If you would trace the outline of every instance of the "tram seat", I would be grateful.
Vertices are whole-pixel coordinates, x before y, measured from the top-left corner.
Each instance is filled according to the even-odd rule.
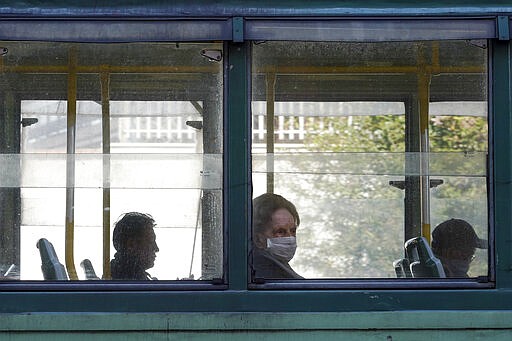
[[[89,280],[98,280],[100,279],[96,274],[92,264],[90,260],[88,259],[84,259],[80,264],[85,274],[86,279]]]
[[[397,278],[411,278],[412,276],[410,269],[410,265],[408,259],[404,258],[397,260],[393,262],[393,267],[394,267]]]
[[[51,242],[44,238],[40,238],[36,245],[39,250],[42,263],[41,267],[44,279],[47,280],[67,280],[69,279],[65,268],[59,261],[54,248]]]
[[[440,260],[435,257],[427,241],[424,237],[418,237],[408,240],[405,244],[406,255],[410,265],[410,270],[413,278],[442,278],[446,277]]]

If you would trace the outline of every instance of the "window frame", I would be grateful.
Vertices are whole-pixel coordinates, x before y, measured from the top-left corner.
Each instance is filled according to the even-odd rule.
[[[343,278],[323,279],[319,278],[305,279],[263,279],[249,280],[248,289],[253,290],[317,290],[327,289],[331,290],[338,289],[346,290],[373,289],[423,289],[491,289],[496,287],[495,278],[495,264],[494,241],[492,237],[494,233],[494,227],[491,210],[493,203],[492,193],[493,173],[489,172],[490,166],[489,164],[493,154],[493,146],[491,137],[492,129],[491,123],[492,111],[492,64],[492,47],[490,45],[487,53],[487,104],[489,133],[488,138],[488,159],[486,165],[488,174],[486,178],[488,195],[488,236],[490,245],[488,250],[488,276],[480,276],[472,278],[421,278],[417,279],[385,278]],[[269,31],[276,30],[279,36],[282,29],[279,19],[275,25],[268,24],[268,20],[264,20]],[[437,32],[437,36],[433,36],[439,41],[449,41],[452,39],[441,39],[442,32]],[[372,24],[379,20],[359,20],[364,23],[370,23],[370,27],[373,31]],[[432,39],[433,34],[426,37],[418,37],[419,41]],[[405,23],[410,23],[415,29],[417,23],[405,19]],[[364,42],[376,43],[381,42],[380,40],[369,40]],[[398,39],[390,41],[408,42],[407,38],[403,40]],[[492,36],[497,33],[493,30],[488,30]],[[290,41],[301,41],[300,36]],[[349,39],[340,41],[354,42],[350,36]],[[392,25],[401,19],[392,19]],[[449,18],[447,24],[443,18],[444,26],[449,26]],[[308,20],[300,19],[296,22],[301,23]],[[290,36],[285,33],[284,35],[287,41]],[[486,39],[489,44],[494,40]],[[485,19],[485,24],[489,26],[489,22]],[[468,37],[474,37],[470,31]],[[458,25],[452,27],[457,30]],[[468,19],[470,23],[474,19]],[[287,24],[293,20],[287,20]],[[327,23],[333,23],[329,19]],[[307,41],[318,41],[311,39]],[[271,40],[280,41],[281,39]],[[310,22],[317,23],[314,20]],[[420,26],[425,23],[421,22]],[[348,20],[351,22],[356,20]]]
[[[174,290],[182,291],[185,290],[225,290],[227,287],[226,275],[227,271],[227,252],[226,227],[223,214],[222,218],[223,224],[221,233],[223,237],[222,258],[222,277],[205,280],[177,280],[165,279],[149,283],[144,281],[117,280],[93,281],[84,280],[80,281],[22,280],[15,282],[4,282],[0,281],[0,291],[12,292],[13,291],[47,291],[53,292],[62,291],[97,291],[104,290],[111,291],[115,290],[124,291],[145,290],[149,291]],[[222,140],[225,146],[224,140],[226,135],[224,132],[226,117],[226,92],[225,87],[218,92],[223,95],[222,106],[220,111],[223,133]],[[226,181],[227,175],[225,174],[226,154],[225,148],[222,151],[222,165],[223,171],[221,179],[223,188],[221,190],[222,198],[226,197]],[[222,58],[219,67],[219,72],[222,72],[222,80],[225,85],[227,77],[225,73],[228,68],[226,58]],[[34,29],[33,22],[27,20],[25,29],[29,32],[30,28]],[[68,160],[74,159],[74,155],[68,154],[64,154],[64,158]],[[21,42],[40,42],[40,40],[27,38],[28,39]],[[96,41],[92,42],[88,41],[81,41],[77,44],[99,43]],[[18,108],[21,108],[20,104],[25,98],[17,98],[18,102]],[[202,41],[199,37],[194,43],[210,42],[208,40]],[[225,56],[225,43],[221,43],[223,50],[222,52]],[[146,42],[145,40],[137,41],[132,40],[129,42]],[[72,130],[67,126],[68,131],[77,129],[74,125]],[[47,40],[44,42],[57,42],[52,40]],[[64,264],[64,258],[59,261]],[[65,22],[71,25],[74,23]],[[35,253],[37,251],[34,244]],[[96,73],[99,77],[100,72]],[[109,42],[114,44],[118,42]],[[111,258],[114,252],[111,252]],[[76,135],[74,131],[72,135]],[[15,187],[19,189],[22,187]]]

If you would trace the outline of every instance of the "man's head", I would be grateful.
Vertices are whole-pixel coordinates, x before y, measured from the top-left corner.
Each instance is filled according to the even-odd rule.
[[[448,277],[463,277],[467,276],[467,272],[470,264],[474,257],[476,248],[487,249],[487,241],[479,238],[471,225],[464,220],[458,219],[450,219],[439,224],[432,233],[432,251],[442,262]]]
[[[253,241],[256,247],[263,249],[267,248],[267,239],[279,237],[295,237],[297,228],[300,223],[300,218],[294,205],[283,197],[279,195],[270,193],[266,193],[258,197],[253,200]]]
[[[154,266],[154,261],[156,257],[156,253],[159,249],[156,243],[156,236],[153,229],[155,222],[153,218],[149,215],[136,212],[131,212],[123,215],[121,219],[116,222],[113,233],[113,243],[116,250],[133,258],[134,263],[146,270]]]

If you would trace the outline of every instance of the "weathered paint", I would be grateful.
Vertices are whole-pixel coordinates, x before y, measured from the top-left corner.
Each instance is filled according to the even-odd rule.
[[[408,312],[296,313],[198,313],[130,314],[126,313],[112,314],[95,313],[83,314],[8,314],[0,316],[0,338],[10,340],[32,339],[36,337],[42,340],[78,340],[94,338],[96,340],[136,340],[147,339],[178,340],[238,340],[242,339],[275,340],[324,340],[339,339],[362,340],[445,340],[481,339],[510,340],[512,333],[512,311],[435,311],[429,312],[412,311]]]
[[[512,12],[512,5],[509,1],[457,0],[444,1],[434,0],[427,1],[401,0],[390,1],[368,0],[363,2],[355,0],[334,1],[324,0],[318,1],[296,0],[267,1],[247,0],[222,1],[200,0],[191,1],[183,0],[167,1],[163,0],[133,1],[120,0],[104,2],[76,1],[72,2],[63,0],[41,1],[19,0],[0,3],[0,15],[4,14],[20,16],[72,16],[76,17],[93,16],[130,16],[135,17],[144,16],[163,17],[170,16],[177,17],[212,16],[317,16],[352,15],[452,15],[463,14],[472,15],[482,13],[507,13]]]

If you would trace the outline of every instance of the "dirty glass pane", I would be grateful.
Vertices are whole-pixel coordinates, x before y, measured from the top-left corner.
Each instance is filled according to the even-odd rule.
[[[280,40],[307,41],[328,41],[361,42],[405,41],[418,40],[427,41],[441,38],[446,40],[463,39],[479,39],[496,38],[495,22],[486,18],[438,19],[429,18],[424,20],[417,17],[409,20],[403,18],[382,20],[380,18],[372,20],[368,18],[360,19],[351,19],[347,18],[339,19],[320,20],[310,19],[298,20],[294,18],[290,20],[281,19],[280,21],[258,18],[254,19],[248,18],[246,22],[245,32],[247,39],[259,41]]]
[[[131,280],[157,279],[162,280],[223,278],[222,175],[223,148],[222,143],[222,44],[110,44],[22,43],[4,43],[9,52],[3,57],[2,90],[3,121],[17,128],[2,138],[0,188],[2,192],[1,212],[5,223],[2,227],[2,249],[1,270],[7,279],[35,280],[68,278],[72,280],[98,279]],[[216,54],[220,59],[214,62],[204,54]],[[51,255],[52,245],[56,258]]]
[[[253,245],[249,258],[251,275],[256,284],[268,279],[377,278],[381,279],[460,278],[487,276],[489,271],[487,164],[488,155],[487,90],[487,46],[485,41],[447,41],[364,43],[267,41],[253,44],[252,85]]]

